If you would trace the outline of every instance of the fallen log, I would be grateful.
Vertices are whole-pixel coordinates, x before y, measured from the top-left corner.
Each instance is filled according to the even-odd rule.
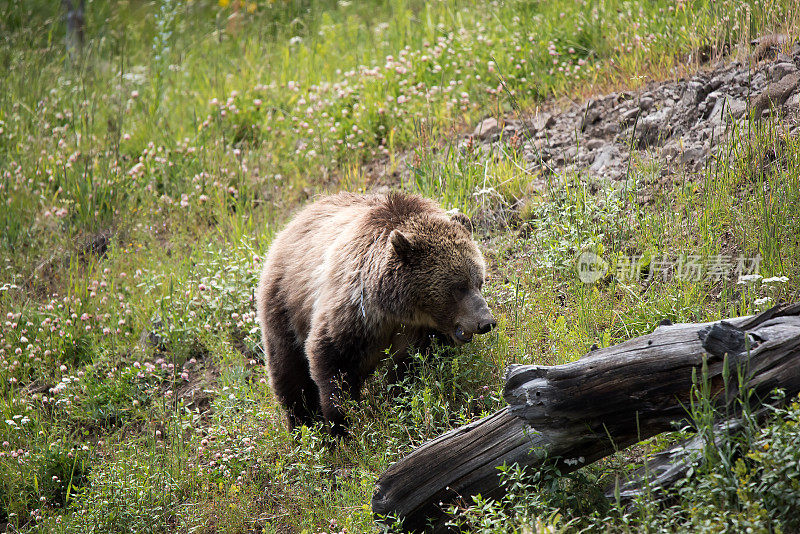
[[[645,464],[628,475],[621,485],[615,484],[606,489],[605,496],[610,500],[618,500],[622,503],[628,503],[633,500],[648,495],[660,495],[672,487],[680,480],[685,478],[690,469],[699,463],[707,445],[706,440],[712,440],[718,447],[726,437],[740,432],[743,427],[743,421],[739,418],[728,420],[724,420],[714,425],[711,438],[698,434],[677,443],[668,449],[658,453],[647,459]]]
[[[628,504],[635,499],[648,496],[661,497],[680,480],[686,478],[690,470],[700,464],[704,455],[706,448],[713,444],[713,448],[719,448],[726,441],[742,433],[752,421],[746,421],[741,417],[733,416],[728,418],[723,418],[714,424],[709,435],[697,433],[677,443],[665,450],[648,457],[642,466],[626,475],[623,480],[619,480],[605,489],[604,494],[610,500]],[[752,420],[758,422],[765,420],[771,412],[766,406],[749,415]],[[773,406],[780,406],[783,402],[775,402]]]
[[[388,515],[403,518],[405,530],[431,528],[435,532],[447,530],[445,509],[449,504],[470,502],[470,497],[479,494],[490,497],[500,495],[498,466],[515,463],[534,469],[547,461],[557,462],[562,472],[572,471],[649,437],[672,429],[675,421],[686,420],[694,383],[705,365],[713,402],[718,409],[730,408],[741,386],[752,389],[751,405],[758,407],[775,388],[784,388],[789,396],[800,392],[800,303],[786,308],[774,308],[762,314],[707,323],[659,326],[654,332],[611,347],[595,350],[578,361],[558,366],[513,365],[507,370],[504,396],[508,406],[487,417],[451,431],[421,446],[379,476],[371,503],[376,516]],[[733,386],[725,389],[725,375],[729,376]],[[746,384],[735,383],[741,372]]]

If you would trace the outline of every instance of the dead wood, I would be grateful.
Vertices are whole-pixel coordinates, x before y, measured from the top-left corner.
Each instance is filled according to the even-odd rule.
[[[507,370],[504,397],[509,405],[492,415],[449,432],[425,444],[389,468],[377,481],[372,501],[374,514],[403,517],[405,529],[421,529],[429,525],[436,531],[446,530],[444,508],[450,503],[469,502],[472,495],[496,496],[500,494],[498,466],[515,463],[534,469],[546,462],[558,462],[562,472],[569,472],[654,435],[673,429],[674,421],[687,420],[692,388],[705,363],[713,401],[717,408],[732,407],[739,388],[735,378],[742,372],[746,382],[740,386],[751,389],[754,408],[767,400],[774,388],[784,388],[789,396],[800,393],[800,303],[783,309],[774,308],[762,314],[700,324],[660,325],[654,332],[609,348],[597,349],[578,361],[557,366],[514,365]],[[723,373],[727,374],[734,386],[725,391]]]

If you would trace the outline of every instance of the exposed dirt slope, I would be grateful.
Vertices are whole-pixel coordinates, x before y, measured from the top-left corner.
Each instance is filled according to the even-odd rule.
[[[770,36],[762,41],[748,61],[722,61],[709,70],[684,79],[650,84],[640,90],[607,94],[551,113],[543,112],[522,119],[510,118],[499,121],[490,117],[477,125],[473,134],[464,139],[464,143],[480,141],[487,153],[499,143],[512,139],[520,144],[529,170],[540,171],[543,179],[549,174],[578,170],[612,181],[624,179],[632,152],[641,160],[656,158],[662,163],[661,175],[668,175],[680,168],[696,171],[708,164],[725,138],[738,128],[747,128],[749,115],[762,119],[772,115],[789,135],[800,135],[800,90],[800,44],[779,36]]]

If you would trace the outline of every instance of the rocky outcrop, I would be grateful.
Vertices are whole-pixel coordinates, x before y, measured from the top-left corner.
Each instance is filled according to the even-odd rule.
[[[541,112],[531,117],[511,118],[498,122],[494,119],[486,119],[479,124],[469,143],[482,142],[487,148],[513,138],[521,146],[529,170],[541,172],[541,176],[576,170],[613,181],[625,178],[632,154],[641,159],[656,158],[661,162],[662,173],[667,174],[680,168],[696,172],[713,160],[718,146],[737,128],[745,128],[750,117],[757,120],[773,113],[780,116],[785,128],[794,134],[800,133],[798,105],[800,101],[800,43],[791,44],[785,36],[781,44],[773,46],[775,39],[763,41],[773,48],[768,48],[755,41],[756,51],[747,61],[722,62],[709,71],[673,81],[649,84],[641,90],[612,93],[557,111]]]

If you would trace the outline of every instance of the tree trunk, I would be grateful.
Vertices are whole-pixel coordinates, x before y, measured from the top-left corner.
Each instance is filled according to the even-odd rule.
[[[62,5],[65,11],[66,29],[66,48],[71,61],[75,62],[82,52],[85,39],[85,17],[84,13],[85,7],[85,0],[62,0]]]
[[[513,365],[507,370],[504,397],[509,405],[492,415],[449,432],[425,444],[389,468],[378,480],[372,502],[374,514],[401,516],[407,529],[421,529],[432,525],[435,532],[445,530],[444,505],[469,501],[472,495],[497,496],[501,492],[497,467],[515,462],[533,469],[551,458],[563,471],[572,471],[658,433],[671,430],[674,421],[687,419],[693,383],[702,380],[703,363],[706,359],[708,382],[715,407],[731,406],[740,389],[736,379],[740,372],[754,393],[751,403],[755,408],[776,388],[785,388],[789,396],[800,393],[800,303],[784,309],[775,308],[759,315],[707,323],[660,326],[652,333],[612,347],[596,350],[578,361],[558,366]]]

